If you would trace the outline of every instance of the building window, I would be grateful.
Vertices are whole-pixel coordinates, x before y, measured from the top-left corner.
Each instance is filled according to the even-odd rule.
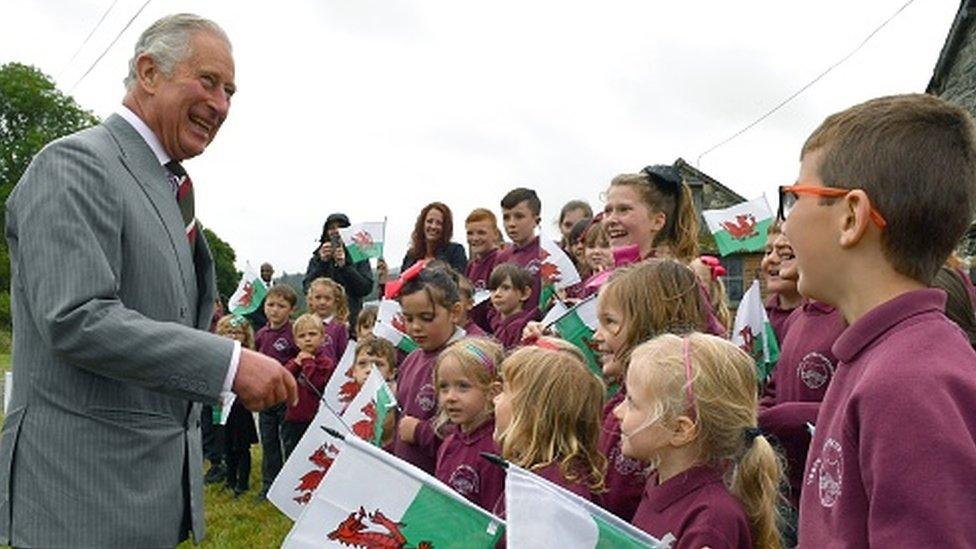
[[[744,292],[743,261],[743,257],[739,255],[733,255],[722,258],[722,263],[728,273],[722,278],[726,288],[729,307],[736,308],[741,300]]]

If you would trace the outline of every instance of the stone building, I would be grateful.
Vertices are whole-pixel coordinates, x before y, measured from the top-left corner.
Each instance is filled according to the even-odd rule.
[[[694,200],[695,209],[698,213],[701,230],[699,242],[702,253],[719,256],[714,240],[707,230],[707,225],[701,215],[702,210],[722,209],[748,200],[679,157],[673,165],[681,172],[685,181],[691,189]],[[736,253],[720,258],[722,264],[726,269],[728,274],[724,279],[730,306],[735,309],[744,292],[758,275],[762,253]]]
[[[976,117],[976,20],[976,0],[963,0],[952,24],[933,71],[933,75],[926,89],[927,93],[935,95],[968,109]],[[976,222],[967,231],[958,249],[963,256],[970,257],[976,255]]]

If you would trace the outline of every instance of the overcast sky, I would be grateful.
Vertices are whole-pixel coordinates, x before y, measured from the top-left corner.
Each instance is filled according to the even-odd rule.
[[[278,271],[303,272],[327,214],[343,210],[356,222],[389,218],[387,256],[398,265],[418,211],[431,200],[445,201],[454,211],[456,241],[464,243],[463,219],[475,206],[498,210],[502,194],[519,185],[535,188],[542,198],[545,230],[553,234],[560,205],[580,197],[601,209],[600,195],[614,175],[682,157],[694,164],[700,153],[742,128],[855,48],[874,29],[904,4],[904,0],[605,2],[330,0],[270,2],[156,0],[151,2],[85,79],[75,84],[145,0],[120,0],[74,62],[69,60],[113,0],[7,0],[0,4],[0,63],[17,61],[38,66],[84,107],[104,118],[117,109],[124,92],[122,83],[137,35],[161,15],[188,10],[211,18],[224,27],[233,42],[239,90],[228,119],[210,149],[186,165],[196,183],[197,217],[236,249],[239,266],[270,261]],[[826,115],[878,95],[924,91],[959,4],[958,0],[923,0],[912,3],[857,54],[758,127],[702,158],[698,168],[750,199],[765,191],[775,209],[775,186],[795,180],[801,143]]]

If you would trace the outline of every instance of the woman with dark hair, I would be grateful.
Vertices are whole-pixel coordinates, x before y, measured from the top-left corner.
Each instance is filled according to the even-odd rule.
[[[451,211],[448,206],[440,202],[432,202],[422,209],[417,219],[411,238],[411,246],[406,253],[401,268],[401,274],[420,259],[438,259],[448,263],[456,272],[465,273],[467,266],[467,259],[463,245],[450,241],[453,231],[453,224]]]

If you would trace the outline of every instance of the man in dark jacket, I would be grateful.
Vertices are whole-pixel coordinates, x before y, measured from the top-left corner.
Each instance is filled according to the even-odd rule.
[[[307,268],[306,274],[303,280],[303,289],[307,293],[309,284],[318,277],[327,277],[339,283],[346,291],[350,313],[349,321],[351,333],[355,333],[356,318],[362,306],[363,298],[370,294],[373,288],[373,279],[372,272],[368,259],[350,264],[348,253],[339,236],[338,229],[349,227],[350,222],[347,216],[341,213],[334,213],[329,215],[324,225],[318,248],[314,251]]]

